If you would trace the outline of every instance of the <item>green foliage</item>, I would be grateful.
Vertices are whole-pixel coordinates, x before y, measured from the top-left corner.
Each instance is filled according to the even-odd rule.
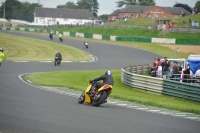
[[[73,9],[77,9],[78,7],[73,1],[69,1],[64,5],[58,5],[57,8],[64,8]]]
[[[154,0],[120,0],[116,2],[117,6],[117,7],[121,7],[130,5],[134,5],[147,6],[155,6],[156,4]]]
[[[5,3],[5,18],[8,19],[16,19],[23,20],[27,21],[32,22],[34,18],[34,10],[36,6],[40,7],[43,5],[38,5],[37,3],[21,2],[17,0],[6,0]],[[0,8],[0,17],[3,17],[4,8],[4,4],[3,2]]]
[[[195,7],[199,10],[196,12],[200,12],[200,1],[198,1],[195,3]]]
[[[99,16],[99,20],[103,20],[107,21],[108,19],[108,14],[104,14]]]
[[[98,0],[79,0],[77,3],[78,8],[81,9],[86,9],[90,10],[90,11],[93,15],[97,17],[98,9],[99,9],[99,5]]]
[[[154,0],[139,0],[139,5],[142,6],[155,6],[155,4]]]
[[[117,7],[121,7],[131,5],[136,5],[137,1],[138,0],[121,0],[116,2],[117,6]]]
[[[192,13],[192,11],[191,6],[190,8],[187,4],[177,3],[172,7],[181,7],[188,11],[188,12]]]

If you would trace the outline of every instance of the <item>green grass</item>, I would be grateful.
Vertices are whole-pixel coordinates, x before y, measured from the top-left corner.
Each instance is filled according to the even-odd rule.
[[[57,52],[60,51],[63,57],[63,60],[72,61],[90,60],[91,58],[88,53],[85,52],[75,48],[69,46],[63,45],[56,43],[40,40],[28,38],[17,36],[0,33],[0,47],[3,47],[5,51],[4,52],[6,56],[6,60],[26,60],[30,61],[49,60],[54,60],[54,57]]]
[[[159,38],[158,35],[158,33],[161,31],[157,31],[143,28],[97,28],[81,27],[67,28],[69,27],[56,28],[50,27],[48,28],[44,28],[46,29],[55,30],[64,32],[78,32],[82,33],[99,34],[113,36],[137,36],[148,37],[152,37]],[[160,38],[169,38],[186,39],[198,39],[200,38],[200,34],[198,33],[170,33],[165,36]]]
[[[200,114],[200,103],[173,97],[157,94],[150,92],[145,92],[145,91],[129,87],[125,85],[121,82],[121,71],[117,70],[112,71],[115,83],[114,86],[113,93],[109,96],[111,97],[119,99],[131,101],[142,104],[170,109],[193,113]],[[52,86],[65,87],[78,90],[84,91],[86,88],[89,80],[97,77],[103,74],[105,70],[101,70],[97,71],[95,70],[93,71],[69,71],[51,72],[45,73],[31,74],[26,76],[26,78],[30,80],[34,83],[43,86]]]

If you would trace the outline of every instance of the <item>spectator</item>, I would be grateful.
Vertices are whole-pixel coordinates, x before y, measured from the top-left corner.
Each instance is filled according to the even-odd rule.
[[[162,76],[162,61],[161,63],[160,58],[158,58],[157,67],[157,77],[161,78]]]
[[[174,64],[172,63],[170,63],[169,72],[169,79],[173,80],[174,76],[173,75]]]
[[[191,19],[189,17],[189,26],[191,23]]]
[[[177,80],[178,78],[178,72],[179,74],[178,69],[177,62],[174,62],[174,66],[172,74],[173,74],[172,77],[173,75],[173,80]]]
[[[178,69],[178,75],[177,76],[179,82],[181,77],[182,72],[182,68],[183,69],[180,64],[179,62],[177,63]]]
[[[166,57],[164,57],[164,61],[162,63],[162,71],[163,79],[166,75],[166,79],[170,78],[169,77],[169,69],[170,63],[168,62],[168,58]]]
[[[196,79],[196,83],[200,83],[200,67],[199,67],[195,74]]]
[[[155,72],[154,68],[152,64],[149,64],[149,75],[153,77],[156,77],[156,70]]]
[[[189,80],[188,80],[190,76],[190,70],[188,64],[185,64],[185,70],[184,68],[183,73],[182,82],[189,83]]]
[[[195,83],[195,79],[196,77],[194,73],[193,75],[193,73],[190,69],[190,80],[191,78],[190,83]]]

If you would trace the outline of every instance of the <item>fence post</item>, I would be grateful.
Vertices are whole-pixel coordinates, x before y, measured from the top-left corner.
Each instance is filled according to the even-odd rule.
[[[139,66],[137,66],[136,70],[136,74],[139,74]]]
[[[145,70],[145,68],[143,64],[142,66],[142,74],[144,74]]]

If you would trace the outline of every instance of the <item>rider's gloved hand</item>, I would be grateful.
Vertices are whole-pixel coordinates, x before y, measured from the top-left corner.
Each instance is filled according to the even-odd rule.
[[[92,83],[93,81],[94,80],[89,80],[89,83]]]

